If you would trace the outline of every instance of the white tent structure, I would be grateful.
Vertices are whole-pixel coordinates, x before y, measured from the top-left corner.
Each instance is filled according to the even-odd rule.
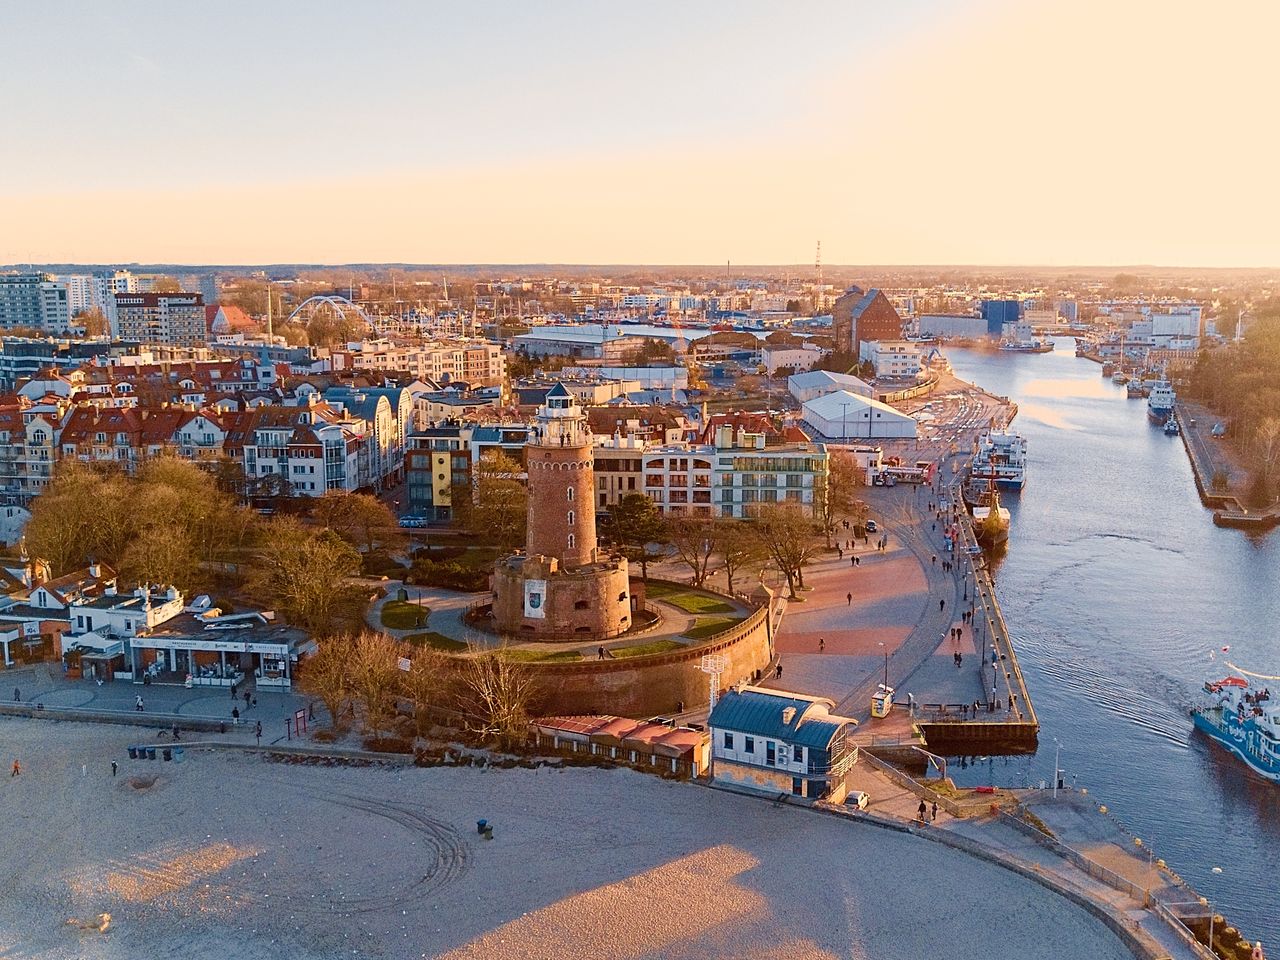
[[[788,378],[788,389],[792,396],[801,404],[831,392],[842,390],[867,397],[873,397],[874,393],[873,388],[860,378],[850,375],[827,371],[812,371],[793,375]]]
[[[918,425],[914,419],[881,402],[847,391],[839,390],[806,402],[802,406],[804,422],[827,439],[916,438]]]

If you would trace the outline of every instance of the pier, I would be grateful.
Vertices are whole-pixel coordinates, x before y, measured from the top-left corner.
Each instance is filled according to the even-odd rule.
[[[1179,432],[1188,455],[1199,496],[1203,504],[1214,511],[1214,522],[1216,526],[1259,531],[1268,530],[1280,524],[1280,501],[1260,510],[1250,510],[1240,500],[1238,494],[1248,479],[1244,472],[1216,449],[1209,422],[1214,419],[1212,410],[1180,400],[1175,405],[1176,417],[1181,428]],[[1215,485],[1215,477],[1223,477],[1223,483]]]

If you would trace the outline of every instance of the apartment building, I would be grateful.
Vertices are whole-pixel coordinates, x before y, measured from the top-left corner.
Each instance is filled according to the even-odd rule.
[[[66,334],[70,328],[70,313],[67,286],[56,281],[52,275],[43,273],[0,274],[0,329],[30,328],[51,333]]]
[[[422,344],[400,344],[385,340],[363,342],[348,351],[351,369],[396,372],[442,384],[461,381],[474,386],[492,386],[504,384],[506,375],[506,359],[499,344],[476,340],[434,341]]]
[[[193,293],[126,293],[114,295],[115,313],[113,333],[123,338],[136,339],[143,343],[177,346],[191,346],[204,345],[208,338],[203,297]]]

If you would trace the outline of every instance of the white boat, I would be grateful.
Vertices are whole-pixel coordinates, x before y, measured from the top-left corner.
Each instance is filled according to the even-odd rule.
[[[1148,400],[1148,411],[1150,418],[1159,422],[1165,422],[1174,411],[1176,399],[1176,394],[1171,384],[1166,381],[1160,381],[1152,385]]]
[[[990,481],[1005,487],[1021,489],[1025,482],[1026,454],[1026,440],[1016,433],[1001,431],[986,433],[980,438],[971,469],[971,477],[978,481]]]

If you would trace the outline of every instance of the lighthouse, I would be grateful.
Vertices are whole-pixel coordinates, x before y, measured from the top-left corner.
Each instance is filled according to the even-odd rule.
[[[561,382],[547,392],[524,452],[528,478],[528,507],[526,549],[498,560],[495,568],[493,613],[498,632],[513,639],[592,640],[614,637],[630,628],[632,611],[626,558],[601,555],[597,542],[594,495],[593,440],[581,407]]]

